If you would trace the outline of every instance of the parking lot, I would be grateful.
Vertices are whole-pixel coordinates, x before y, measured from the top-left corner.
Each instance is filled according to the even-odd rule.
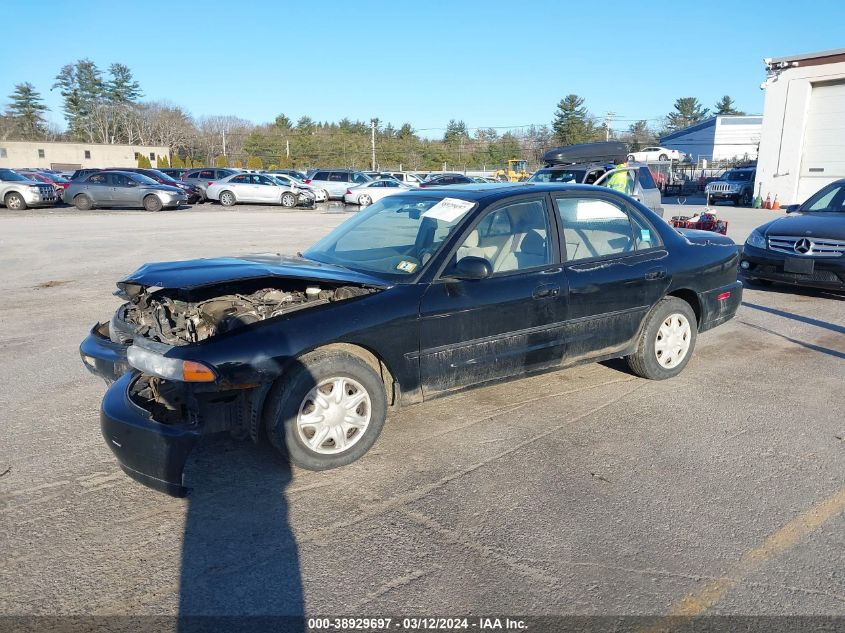
[[[0,208],[0,263],[4,289],[0,315],[1,505],[0,613],[13,614],[159,615],[246,614],[443,615],[509,613],[537,615],[591,614],[845,614],[845,295],[777,286],[747,288],[737,318],[700,337],[694,357],[680,377],[663,383],[637,379],[619,362],[592,364],[462,393],[393,412],[373,451],[351,466],[320,473],[291,468],[269,448],[231,439],[202,445],[189,462],[186,479],[194,492],[186,499],[172,499],[126,478],[99,434],[98,409],[105,385],[84,370],[76,348],[94,322],[108,318],[120,301],[111,295],[115,281],[144,262],[231,254],[297,252],[350,216],[355,210],[334,202],[312,210],[204,205],[172,212],[44,210],[14,212]],[[777,211],[718,207],[736,243]],[[690,201],[683,207],[667,203],[666,217],[696,208]]]

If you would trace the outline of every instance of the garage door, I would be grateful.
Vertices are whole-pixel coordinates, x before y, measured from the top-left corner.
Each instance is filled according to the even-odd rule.
[[[799,184],[799,200],[803,201],[822,187],[836,179],[845,177],[845,80],[835,82],[813,84],[806,123]]]

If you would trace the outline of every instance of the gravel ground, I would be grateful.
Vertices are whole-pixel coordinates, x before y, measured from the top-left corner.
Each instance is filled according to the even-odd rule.
[[[283,211],[277,208],[202,206],[175,212],[41,210],[15,213],[0,208],[0,266],[4,296],[0,312],[0,505],[0,614],[224,614],[439,615],[462,614],[845,614],[845,421],[845,303],[843,295],[785,288],[747,289],[737,319],[701,336],[694,357],[682,376],[664,383],[636,379],[618,362],[588,365],[451,396],[393,413],[374,449],[363,460],[337,471],[310,472],[292,468],[268,449],[226,439],[197,449],[186,473],[195,492],[180,501],[144,488],[123,475],[99,434],[98,407],[105,386],[83,369],[76,348],[93,322],[109,317],[119,301],[111,296],[115,281],[144,262],[226,254],[299,251],[349,216],[342,205],[330,204],[311,211]],[[718,207],[737,243],[775,212]],[[667,217],[696,207],[691,203],[667,207]]]

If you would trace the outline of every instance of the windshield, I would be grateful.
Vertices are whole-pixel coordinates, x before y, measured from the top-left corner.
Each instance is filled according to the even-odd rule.
[[[134,180],[141,184],[148,185],[156,185],[161,184],[154,180],[142,174],[136,173],[129,173],[128,175]]]
[[[23,176],[9,169],[0,169],[0,180],[7,181],[29,181],[30,179]]]
[[[157,177],[166,182],[166,184],[170,184],[177,185],[177,181],[167,174],[163,172],[156,170],[151,170]],[[139,174],[142,175],[144,174]]]
[[[457,199],[404,194],[397,194],[382,199],[341,225],[305,252],[304,257],[319,262],[339,265],[350,269],[369,273],[392,280],[399,280],[417,272],[429,261],[453,230],[474,206],[474,202]]]
[[[845,185],[837,185],[820,191],[801,206],[799,210],[807,212],[826,212],[845,213]]]
[[[751,178],[751,172],[742,172],[737,171],[733,172],[729,172],[721,179],[725,181],[736,182],[749,181]]]
[[[584,170],[550,169],[541,169],[534,173],[528,180],[528,182],[539,182],[580,183],[584,176]]]

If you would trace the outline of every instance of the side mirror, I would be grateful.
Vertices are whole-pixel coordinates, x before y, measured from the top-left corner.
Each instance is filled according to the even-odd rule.
[[[463,280],[479,280],[487,278],[492,275],[492,264],[486,259],[481,257],[471,256],[460,258],[452,270],[447,276],[452,279]]]
[[[787,213],[791,213],[796,211],[800,208],[800,204],[793,204],[791,205],[787,205],[784,209]]]

